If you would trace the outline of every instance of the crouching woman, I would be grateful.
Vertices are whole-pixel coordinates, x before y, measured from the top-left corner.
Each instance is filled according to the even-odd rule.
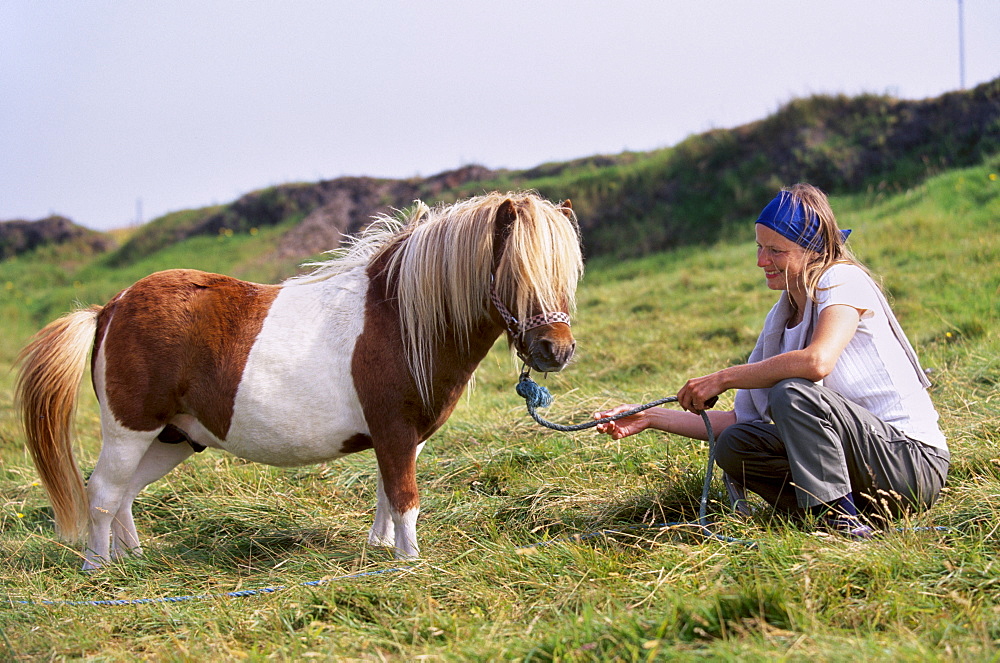
[[[756,223],[757,263],[769,288],[782,294],[768,315],[749,362],[689,380],[676,395],[685,412],[658,407],[597,427],[617,440],[649,428],[705,440],[708,436],[700,414],[708,400],[730,389],[737,389],[734,411],[708,413],[718,435],[716,456],[735,504],[749,489],[783,512],[813,512],[824,517],[831,529],[852,537],[867,538],[874,532],[859,514],[876,513],[891,516],[932,506],[945,483],[950,458],[947,443],[938,425],[938,416],[926,390],[930,385],[913,350],[878,285],[844,245],[849,231],[841,231],[824,193],[811,185],[799,184],[781,191],[763,210]],[[598,418],[625,411],[632,406],[626,405],[593,415]]]

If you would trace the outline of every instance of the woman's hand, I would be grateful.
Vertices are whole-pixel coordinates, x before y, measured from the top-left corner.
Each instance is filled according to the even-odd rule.
[[[648,410],[621,419],[596,425],[596,429],[600,432],[607,434],[616,440],[642,432],[650,426],[650,421],[646,414]],[[616,415],[634,408],[638,406],[631,404],[624,404],[610,410],[593,413],[593,419],[599,419]]]
[[[706,376],[689,379],[677,394],[678,404],[685,410],[699,414],[703,411],[714,406],[717,401],[717,396],[729,388],[724,382],[723,370]]]

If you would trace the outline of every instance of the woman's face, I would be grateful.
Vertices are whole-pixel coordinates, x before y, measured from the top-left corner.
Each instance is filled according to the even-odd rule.
[[[807,263],[810,251],[761,224],[755,224],[757,248],[757,266],[763,269],[767,285],[771,290],[789,290],[789,283],[793,291],[802,289],[802,274]]]

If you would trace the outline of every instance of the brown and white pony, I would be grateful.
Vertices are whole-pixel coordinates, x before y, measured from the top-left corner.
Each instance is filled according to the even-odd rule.
[[[530,192],[486,195],[431,209],[418,201],[408,219],[380,218],[340,256],[315,266],[315,272],[274,285],[256,284],[221,275],[181,269],[154,273],[116,295],[108,304],[72,312],[44,327],[21,353],[17,390],[29,449],[54,509],[57,531],[67,539],[80,539],[87,530],[84,569],[141,551],[131,510],[136,495],[202,447],[222,449],[245,459],[278,466],[309,465],[373,447],[378,465],[377,505],[368,543],[395,548],[396,557],[418,557],[416,526],[419,504],[414,463],[425,441],[445,422],[480,361],[502,333],[532,369],[545,372],[562,370],[576,349],[568,318],[582,266],[579,229],[568,201],[559,206]],[[70,427],[88,355],[101,414],[102,449],[86,488],[73,456]]]

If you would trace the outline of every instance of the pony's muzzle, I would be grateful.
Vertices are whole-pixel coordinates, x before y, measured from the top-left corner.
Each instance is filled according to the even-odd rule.
[[[569,330],[568,325],[559,325],[566,328],[566,334],[553,333],[536,336],[530,339],[526,346],[528,350],[524,358],[527,364],[534,370],[541,372],[557,372],[563,369],[572,358],[575,352],[576,342]]]

